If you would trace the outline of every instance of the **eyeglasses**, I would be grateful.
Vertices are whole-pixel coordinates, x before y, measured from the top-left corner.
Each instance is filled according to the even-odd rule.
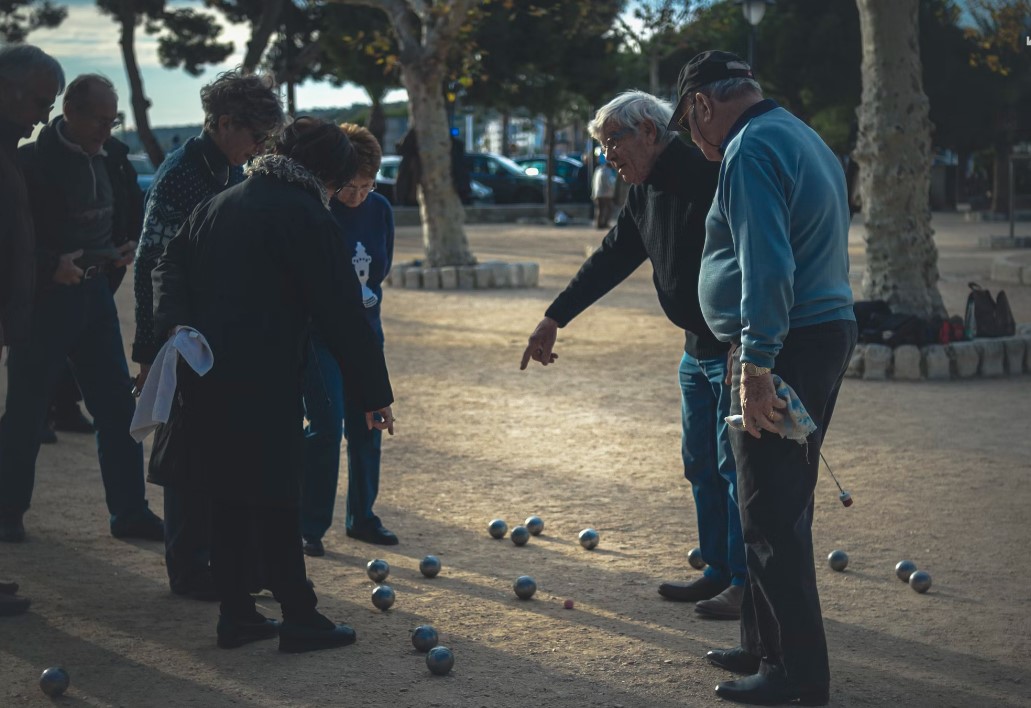
[[[609,153],[619,148],[618,141],[635,130],[630,127],[625,127],[616,131],[608,136],[601,148],[602,154],[606,157],[608,157]]]
[[[348,183],[338,188],[337,193],[346,189],[347,190],[354,193],[363,192],[367,194],[376,191],[376,184],[374,183],[362,186],[356,185],[352,183]]]
[[[90,120],[97,128],[109,130],[115,130],[122,126],[123,122],[120,118],[110,119],[94,116]]]
[[[265,144],[268,140],[270,136],[269,132],[255,131],[251,131],[251,136],[255,144],[261,145]]]

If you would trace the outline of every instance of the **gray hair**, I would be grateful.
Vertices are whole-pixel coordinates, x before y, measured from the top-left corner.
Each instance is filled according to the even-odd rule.
[[[717,81],[699,87],[696,91],[719,101],[726,101],[739,98],[750,93],[756,93],[759,97],[763,96],[762,88],[756,80],[748,78],[731,78]]]
[[[271,134],[280,130],[286,121],[279,97],[274,89],[275,85],[274,77],[267,75],[246,74],[239,70],[219,74],[215,80],[201,89],[200,96],[205,116],[204,129],[211,132],[217,127],[219,116],[226,115],[236,122]]]
[[[636,129],[644,121],[648,120],[655,124],[657,139],[666,144],[676,137],[676,132],[666,130],[672,117],[674,108],[670,102],[639,90],[629,90],[622,93],[600,108],[588,125],[588,132],[595,140],[602,141],[604,126],[610,122],[623,126]]]
[[[92,73],[79,75],[69,83],[65,91],[64,100],[64,105],[81,106],[88,97],[95,86],[100,86],[108,89],[117,96],[117,91],[111,81],[106,77],[99,74]]]
[[[59,83],[59,93],[64,90],[65,84],[64,72],[57,60],[33,45],[17,43],[0,47],[0,78],[13,82],[23,82],[31,76],[35,71],[44,71],[50,73]]]

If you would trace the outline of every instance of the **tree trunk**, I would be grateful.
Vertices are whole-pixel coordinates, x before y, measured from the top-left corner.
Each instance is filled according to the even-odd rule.
[[[296,93],[295,89],[296,85],[294,81],[291,79],[285,83],[286,92],[287,110],[287,114],[291,116],[297,116],[296,103]]]
[[[857,0],[862,32],[862,101],[858,110],[859,134],[854,157],[859,161],[860,190],[865,218],[867,263],[863,283],[864,298],[886,300],[893,310],[926,317],[946,314],[938,288],[937,252],[930,223],[929,195],[931,154],[929,103],[923,90],[918,41],[918,0]]]
[[[367,118],[365,127],[369,130],[386,152],[386,148],[383,144],[383,140],[386,132],[386,118],[382,102],[383,92],[379,90],[372,90],[365,88],[370,97],[371,105],[369,114]]]
[[[279,29],[279,22],[284,5],[287,0],[263,0],[260,18],[253,29],[251,37],[247,44],[247,48],[242,66],[245,73],[253,73],[256,69],[269,42],[273,33]]]
[[[441,89],[444,78],[444,67],[436,61],[424,61],[405,64],[402,70],[402,78],[409,97],[409,123],[415,127],[422,171],[422,179],[418,190],[424,242],[428,263],[433,267],[467,265],[475,263],[463,226],[464,210],[454,188],[451,167],[450,133],[447,121],[447,109]]]
[[[555,170],[554,161],[556,134],[554,116],[547,116],[545,128],[545,141],[547,153],[546,162],[546,167],[547,187],[545,191],[545,206],[549,221],[554,219],[556,210],[555,205],[556,199],[555,188],[552,179]]]
[[[658,50],[649,51],[649,91],[653,96],[657,96],[661,95],[659,71],[660,56]]]
[[[507,110],[502,113],[501,138],[501,150],[499,151],[503,156],[510,157],[509,140],[508,136],[510,131],[511,115]]]
[[[996,214],[1002,214],[1008,217],[1010,205],[1009,201],[1009,157],[1011,149],[1009,143],[1003,140],[995,140],[994,147],[991,211]]]
[[[968,201],[968,196],[966,172],[966,167],[970,157],[970,151],[964,147],[957,150],[957,170],[954,183],[954,201],[957,205]]]
[[[134,38],[137,16],[131,9],[125,6],[119,16],[119,21],[121,26],[120,41],[121,50],[130,88],[130,100],[138,136],[152,164],[156,168],[163,162],[164,152],[149,127],[148,110],[151,105],[145,94],[142,80],[134,51]]]

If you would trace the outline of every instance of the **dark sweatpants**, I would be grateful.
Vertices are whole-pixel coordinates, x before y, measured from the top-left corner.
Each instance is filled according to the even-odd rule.
[[[830,679],[826,642],[816,582],[812,540],[813,497],[818,475],[821,445],[831,418],[840,386],[856,342],[857,330],[854,321],[841,320],[790,330],[772,370],[794,389],[818,427],[805,446],[764,431],[759,440],[733,428],[729,430],[738,472],[738,496],[745,545],[748,574],[741,614],[741,647],[764,660],[760,672],[783,671],[788,680],[801,687],[825,687]],[[740,414],[740,359],[734,356],[732,414]]]
[[[308,618],[314,611],[317,603],[316,595],[308,584],[301,542],[299,507],[276,507],[256,506],[242,501],[215,498],[211,503],[211,561],[212,571],[221,602],[221,615],[246,620],[255,612],[255,603],[248,586],[256,575],[254,566],[256,557],[261,559],[264,582],[281,606],[284,619],[292,620]]]

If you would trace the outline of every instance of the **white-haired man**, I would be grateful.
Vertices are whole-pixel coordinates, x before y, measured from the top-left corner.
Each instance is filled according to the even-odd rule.
[[[607,161],[631,187],[628,199],[601,245],[552,304],[530,338],[520,365],[524,370],[530,358],[546,366],[558,357],[553,352],[558,328],[564,326],[634,272],[645,260],[650,260],[659,301],[668,318],[685,332],[685,345],[679,372],[682,407],[682,452],[685,476],[693,484],[702,554],[708,565],[703,575],[691,582],[663,582],[658,592],[669,600],[696,602],[696,613],[713,619],[738,619],[746,574],[743,547],[735,490],[736,473],[725,420],[730,406],[729,388],[725,383],[728,345],[717,340],[705,323],[699,306],[697,286],[705,233],[705,216],[714,195],[717,171],[698,150],[678,139],[675,131],[667,128],[672,116],[672,104],[642,91],[627,91],[599,109],[589,126],[590,135],[600,142]]]

